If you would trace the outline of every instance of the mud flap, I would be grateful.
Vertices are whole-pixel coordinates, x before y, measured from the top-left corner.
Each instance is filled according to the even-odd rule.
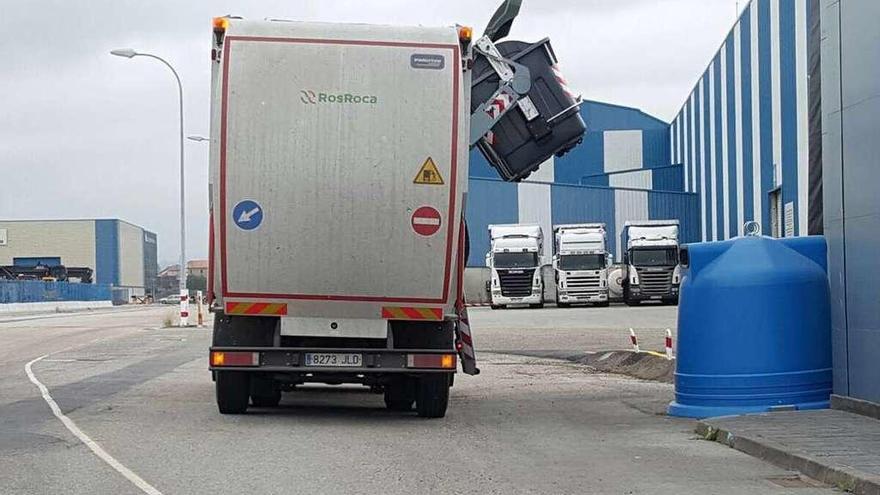
[[[464,295],[464,273],[466,261],[465,257],[466,245],[469,241],[466,237],[467,228],[465,220],[462,219],[459,235],[459,242],[457,259],[458,263],[458,283],[456,303],[456,311],[458,318],[455,328],[456,345],[463,372],[469,375],[476,375],[481,372],[477,366],[473,342]]]
[[[476,375],[480,373],[476,360],[466,307],[462,303],[458,311],[459,315],[459,319],[456,328],[456,347],[458,351],[462,367],[463,373],[471,375]]]

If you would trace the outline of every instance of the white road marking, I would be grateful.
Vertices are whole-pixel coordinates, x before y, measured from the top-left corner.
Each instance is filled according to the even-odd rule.
[[[96,456],[109,465],[142,491],[149,495],[163,495],[160,491],[151,485],[112,456],[86,434],[68,417],[63,413],[58,405],[51,396],[46,386],[37,379],[32,370],[32,365],[46,358],[50,354],[46,354],[28,362],[24,368],[29,379],[40,391],[42,397],[49,406],[53,413],[64,425],[68,430],[88,447]]]

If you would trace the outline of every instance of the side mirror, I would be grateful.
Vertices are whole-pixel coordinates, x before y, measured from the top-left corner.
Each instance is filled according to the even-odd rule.
[[[679,263],[683,269],[689,267],[689,252],[687,248],[683,246],[679,252]]]
[[[559,262],[558,256],[554,256],[552,259],[552,265],[555,271],[556,270],[558,269],[558,260]]]
[[[492,268],[492,262],[491,253],[487,253],[485,256],[485,266],[489,268]]]

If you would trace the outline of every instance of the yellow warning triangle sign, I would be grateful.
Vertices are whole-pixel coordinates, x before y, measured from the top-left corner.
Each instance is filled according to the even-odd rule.
[[[445,184],[438,168],[430,156],[428,157],[420,169],[413,182],[414,184],[437,185],[442,185]]]

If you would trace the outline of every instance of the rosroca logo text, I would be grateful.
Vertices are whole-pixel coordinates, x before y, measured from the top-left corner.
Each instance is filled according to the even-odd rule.
[[[368,104],[370,105],[378,103],[378,97],[374,95],[349,93],[334,93],[318,92],[308,89],[300,90],[300,99],[302,103],[311,105],[318,104]]]

